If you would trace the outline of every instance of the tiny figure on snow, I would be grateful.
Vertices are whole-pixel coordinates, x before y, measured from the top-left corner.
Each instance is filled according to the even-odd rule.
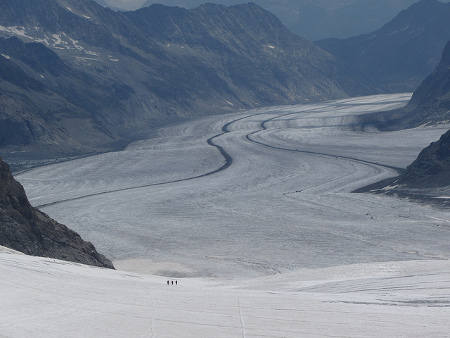
[[[167,281],[167,285],[169,285],[170,284],[168,279]]]

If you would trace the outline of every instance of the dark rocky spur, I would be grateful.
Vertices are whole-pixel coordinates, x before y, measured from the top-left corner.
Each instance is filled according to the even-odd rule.
[[[8,164],[0,158],[0,245],[31,255],[47,257],[107,268],[114,268],[112,262],[97,252],[92,243],[84,241],[77,233],[52,219],[40,211],[32,207],[28,200],[23,187],[13,177],[10,171]]]

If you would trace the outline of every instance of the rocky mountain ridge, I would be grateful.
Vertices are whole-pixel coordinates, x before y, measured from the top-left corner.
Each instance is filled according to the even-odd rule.
[[[445,3],[435,0],[421,0],[400,13],[391,21],[379,29],[371,33],[344,39],[327,39],[315,42],[321,47],[337,57],[356,67],[359,71],[385,90],[393,92],[405,92],[414,91],[417,87],[433,70],[438,64],[445,45],[450,39],[450,3]]]
[[[110,260],[97,252],[92,244],[81,239],[79,235],[65,226],[56,222],[45,214],[34,208],[30,204],[23,188],[13,177],[7,164],[0,157],[0,245],[31,255],[48,257],[102,267],[109,268],[114,268]]]
[[[418,0],[349,0],[345,1],[335,0],[326,0],[322,1],[312,0],[254,0],[253,2],[274,14],[282,21],[285,26],[293,32],[310,40],[317,40],[327,38],[345,38],[368,33],[377,29],[394,18],[399,12],[416,2]],[[157,3],[169,6],[177,6],[191,9],[197,7],[206,2],[210,2],[228,6],[245,2],[240,0],[148,0],[142,6],[148,6]]]
[[[408,104],[403,108],[391,111],[365,115],[361,116],[361,125],[374,125],[378,128],[386,131],[420,127],[424,126],[450,123],[450,40],[444,49],[439,65],[435,69],[419,86],[414,92]]]
[[[6,130],[12,126],[19,137],[3,139],[4,156],[10,151],[23,151],[67,154],[109,150],[139,137],[141,132],[176,119],[269,105],[296,103],[366,94],[377,92],[373,85],[350,67],[306,40],[288,31],[276,17],[254,4],[227,7],[210,4],[191,10],[156,5],[132,12],[115,12],[89,0],[5,0],[0,3],[0,34],[5,38],[1,42],[0,58],[4,66],[0,71],[0,101],[4,108],[0,110],[0,128]],[[17,69],[14,80],[7,72],[13,68]],[[27,87],[20,86],[26,81]],[[26,56],[31,50],[31,58]]]
[[[401,128],[408,127],[416,127],[422,125],[445,123],[450,122],[450,40],[446,46],[442,55],[441,61],[434,71],[426,78],[414,92],[410,101],[404,109],[406,115],[396,125]]]

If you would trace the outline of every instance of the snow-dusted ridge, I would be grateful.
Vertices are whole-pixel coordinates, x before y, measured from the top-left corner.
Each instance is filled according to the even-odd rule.
[[[26,41],[30,41],[34,42],[41,43],[50,48],[58,49],[63,50],[70,50],[84,53],[94,55],[98,55],[98,53],[87,50],[82,46],[81,46],[80,42],[70,37],[66,33],[62,32],[58,34],[53,34],[46,32],[43,28],[39,27],[11,26],[4,26],[0,25],[0,34],[4,35],[8,37],[15,36],[22,38]]]

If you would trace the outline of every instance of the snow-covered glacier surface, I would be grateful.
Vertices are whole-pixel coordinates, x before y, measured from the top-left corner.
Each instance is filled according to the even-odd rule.
[[[356,188],[396,175],[395,168],[404,168],[415,159],[420,151],[446,131],[448,126],[388,132],[361,130],[355,126],[357,115],[404,106],[410,95],[398,94],[349,99],[306,105],[274,107],[203,118],[159,129],[152,138],[134,143],[122,151],[37,168],[16,176],[26,189],[30,201],[52,217],[74,229],[115,262],[118,272],[49,259],[30,257],[0,249],[0,336],[27,336],[260,337],[336,336],[340,337],[419,336],[448,336],[450,308],[450,213],[392,197],[350,193]],[[178,285],[167,285],[166,280],[176,280]]]
[[[55,219],[79,232],[84,238],[94,243],[98,250],[114,260],[119,267],[145,270],[161,274],[192,277],[253,277],[287,272],[300,268],[313,268],[358,263],[448,257],[448,214],[391,197],[350,193],[354,189],[397,174],[392,167],[404,168],[415,159],[421,149],[445,132],[445,128],[422,128],[395,132],[361,131],[354,127],[355,115],[394,108],[404,104],[410,96],[406,94],[358,98],[307,105],[274,107],[204,118],[160,129],[153,138],[132,144],[125,150],[39,168],[16,177],[24,186],[31,202]]]

